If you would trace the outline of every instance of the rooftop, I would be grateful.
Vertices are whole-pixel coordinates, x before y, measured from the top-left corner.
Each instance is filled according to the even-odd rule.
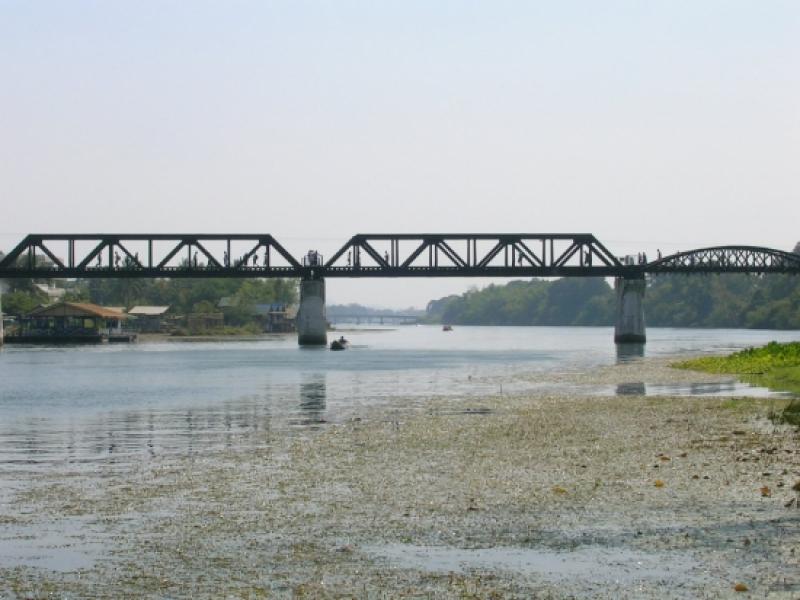
[[[122,312],[90,303],[64,302],[60,302],[55,304],[38,308],[29,313],[29,316],[47,317],[54,316],[88,316],[104,318],[126,319],[127,315]]]
[[[170,306],[148,306],[144,305],[142,306],[136,306],[132,308],[128,311],[128,314],[138,316],[160,316],[164,314],[169,310]]]

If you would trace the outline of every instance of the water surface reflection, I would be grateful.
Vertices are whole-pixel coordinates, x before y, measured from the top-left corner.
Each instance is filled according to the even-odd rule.
[[[299,387],[299,409],[296,417],[291,420],[292,425],[313,426],[322,424],[326,422],[324,416],[326,408],[326,379],[324,373],[314,373],[305,375]]]
[[[73,465],[146,460],[169,454],[200,455],[210,449],[248,449],[273,446],[279,435],[297,435],[349,417],[378,404],[424,405],[431,397],[444,396],[463,399],[495,394],[505,382],[524,382],[514,391],[537,390],[537,374],[590,371],[596,367],[639,360],[646,354],[644,344],[613,344],[610,327],[462,327],[443,335],[440,328],[422,326],[386,331],[354,330],[348,333],[353,349],[346,352],[304,351],[291,336],[236,342],[156,343],[84,348],[6,347],[0,355],[0,491],[18,477],[20,471],[39,469],[59,462]],[[797,339],[798,333],[711,330],[649,330],[648,357],[735,349],[769,341]],[[635,394],[758,394],[743,384],[657,386],[635,381],[608,388],[604,393]]]
[[[644,382],[627,382],[625,383],[619,383],[616,388],[616,395],[645,395],[646,391],[646,387]]]
[[[655,384],[640,382],[626,382],[617,384],[615,390],[616,395],[678,396],[719,397],[791,397],[791,393],[774,392],[766,388],[752,386],[746,383],[730,380],[732,381],[683,383],[669,384]],[[608,389],[603,389],[600,393],[606,393]]]
[[[39,417],[20,420],[0,426],[0,464],[19,468],[63,462],[73,464],[92,463],[98,460],[112,461],[123,458],[130,459],[134,456],[152,457],[169,454],[196,455],[210,449],[253,449],[270,445],[275,428],[302,427],[315,429],[326,423],[327,393],[325,373],[303,374],[299,384],[268,385],[261,394],[244,396],[228,401],[183,409],[174,408],[135,410],[115,410],[99,413],[88,418],[50,419]]]
[[[645,344],[639,343],[620,343],[616,345],[616,360],[617,364],[622,364],[632,362],[645,356]]]

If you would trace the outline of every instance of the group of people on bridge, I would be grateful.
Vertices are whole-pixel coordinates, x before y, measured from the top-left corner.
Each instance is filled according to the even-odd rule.
[[[252,263],[253,268],[258,267],[259,257],[258,251],[251,254],[244,254],[233,262],[233,267],[247,267]],[[227,268],[231,266],[230,256],[226,250],[223,254],[223,265]],[[269,267],[269,253],[265,250],[263,257],[263,267]],[[197,253],[195,250],[194,257],[194,262],[193,267],[198,268],[197,257]]]
[[[118,251],[115,251],[113,257],[113,268],[118,269],[122,268],[127,269],[133,268],[141,265],[139,258],[138,252],[134,253],[133,257],[126,253],[124,261]],[[102,253],[98,252],[96,259],[96,268],[102,268]],[[123,266],[119,266],[121,262]]]
[[[118,251],[114,251],[113,258],[113,264],[109,266],[115,270],[143,268],[138,251],[132,255],[125,253],[124,259]],[[252,266],[254,268],[258,267],[260,257],[257,251],[250,254],[245,254],[233,261],[233,266],[237,268]],[[208,268],[213,265],[207,264],[200,261],[198,251],[195,250],[188,265],[191,268]],[[223,263],[224,267],[228,268],[232,266],[229,254],[226,250],[223,254]],[[102,253],[98,252],[96,256],[95,268],[102,268],[103,264]],[[263,267],[269,267],[269,254],[266,250],[263,255]]]
[[[648,260],[646,252],[639,252],[634,259],[634,255],[628,255],[621,257],[624,265],[632,265],[636,264],[640,265],[644,265],[648,264]],[[657,251],[657,260],[662,260],[662,253],[659,248]]]
[[[232,267],[237,268],[247,267],[258,268],[260,256],[257,251],[245,254],[236,259],[232,262],[229,254],[226,250],[223,254],[223,267],[228,268]],[[126,252],[124,258],[115,250],[113,257],[113,269],[129,269],[142,267],[138,252],[132,256]],[[647,252],[639,252],[636,256],[628,255],[621,257],[623,265],[644,265],[648,264]],[[310,250],[304,260],[305,266],[323,266],[322,256],[317,250]],[[360,267],[360,253],[358,248],[347,252],[347,267]],[[195,249],[188,266],[192,268],[210,268],[211,264],[200,263],[199,254]],[[512,266],[521,266],[525,257],[514,252],[511,256]],[[269,266],[269,252],[265,249],[262,264],[265,268]],[[98,252],[96,259],[96,268],[102,268],[102,253]],[[591,266],[591,253],[587,253],[584,257],[586,266]],[[390,265],[390,257],[387,250],[383,257],[386,264]],[[662,260],[662,251],[657,249],[657,260]]]

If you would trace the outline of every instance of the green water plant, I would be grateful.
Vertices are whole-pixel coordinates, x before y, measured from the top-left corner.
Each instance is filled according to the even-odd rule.
[[[800,342],[778,343],[773,341],[762,347],[750,348],[725,356],[700,357],[675,363],[672,367],[715,373],[735,374],[743,381],[775,390],[789,392],[795,396],[783,410],[774,414],[775,420],[788,423],[800,427]]]

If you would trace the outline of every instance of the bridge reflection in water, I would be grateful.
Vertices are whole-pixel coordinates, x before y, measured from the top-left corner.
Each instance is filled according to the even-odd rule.
[[[395,314],[354,313],[347,313],[343,314],[339,313],[333,314],[329,313],[328,319],[331,324],[359,324],[400,325],[413,325],[420,322],[420,317],[417,315]]]
[[[789,393],[775,392],[765,388],[751,386],[747,384],[733,380],[727,381],[678,383],[674,384],[657,384],[641,382],[626,382],[618,383],[615,388],[615,394],[621,396],[642,395],[663,397],[674,396],[688,396],[753,397],[790,397]]]
[[[637,359],[645,356],[645,344],[641,343],[620,343],[616,345],[616,360],[617,364],[623,364],[635,361]]]
[[[317,426],[326,423],[325,416],[327,391],[326,382],[326,376],[324,372],[320,373],[304,374],[304,380],[300,383],[299,390],[299,409],[296,413],[296,416],[290,421],[293,425],[310,426]]]
[[[200,455],[211,449],[241,449],[243,442],[248,441],[247,451],[270,450],[276,435],[291,434],[292,429],[315,429],[326,424],[327,390],[325,373],[304,373],[300,384],[270,387],[261,395],[250,395],[216,404],[212,403],[192,408],[141,408],[106,411],[86,419],[35,417],[5,424],[0,430],[0,465],[8,472],[28,473],[54,464],[93,465],[97,462],[131,461],[138,457]]]

